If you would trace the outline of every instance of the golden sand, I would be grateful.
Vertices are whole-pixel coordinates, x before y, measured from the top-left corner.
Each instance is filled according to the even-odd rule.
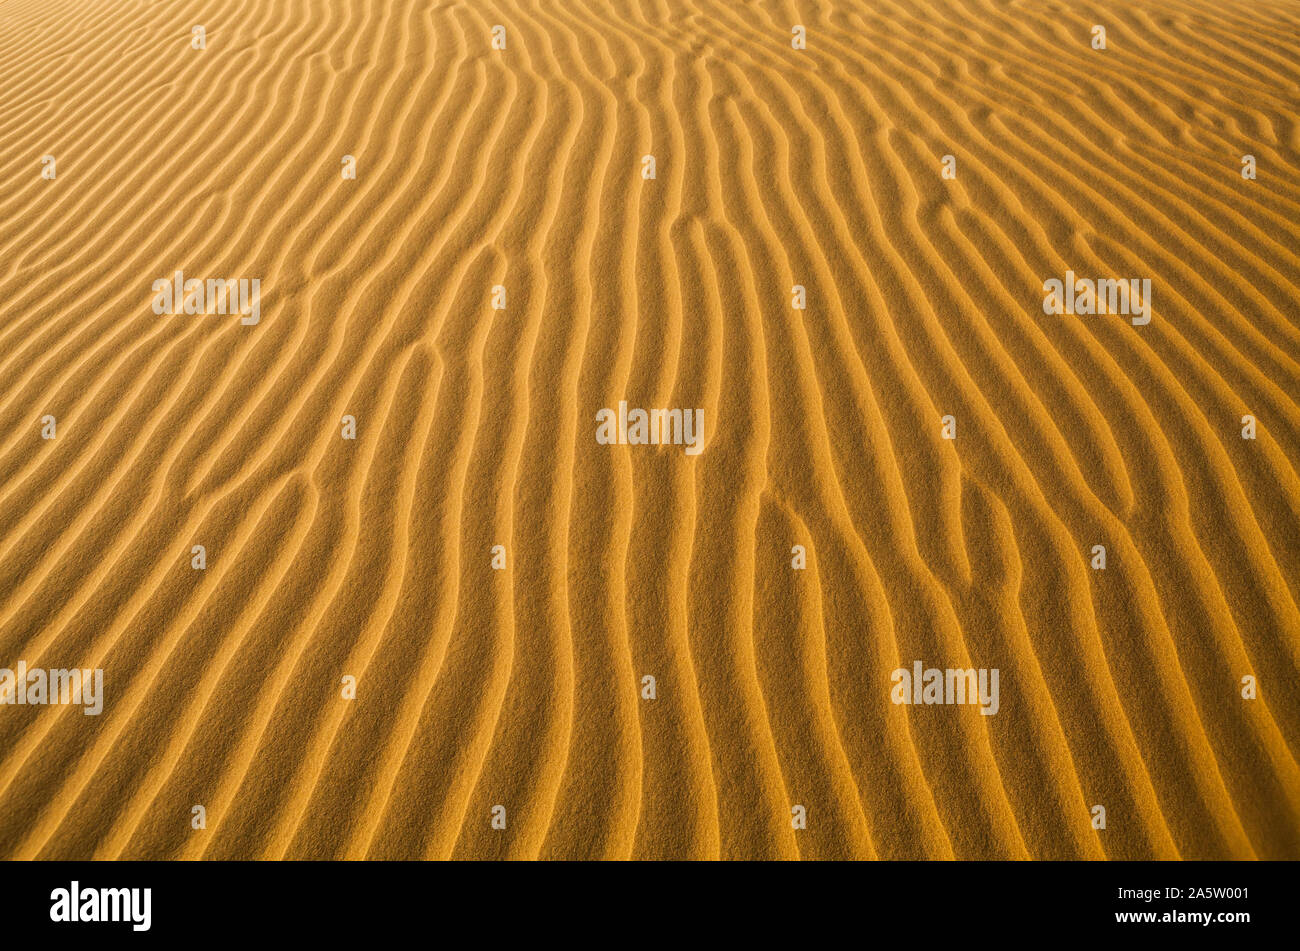
[[[103,669],[103,712],[50,703],[0,704],[0,856],[13,858],[760,857],[1300,858],[1300,4],[1294,0],[782,0],[309,0],[0,0],[0,667]],[[1066,276],[1151,281],[1151,319],[1044,313],[1044,282]],[[891,702],[891,675],[923,666],[1000,671],[1000,707]],[[260,315],[156,313],[154,282],[186,278],[260,281]],[[702,410],[702,446],[596,440],[598,412],[629,408]]]

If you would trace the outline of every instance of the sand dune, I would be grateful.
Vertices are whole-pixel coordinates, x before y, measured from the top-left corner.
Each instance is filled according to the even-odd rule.
[[[0,0],[0,668],[103,670],[102,712],[36,699],[0,704],[0,858],[1300,858],[1300,3],[1290,0],[764,0],[285,0]],[[1150,323],[1122,314],[1045,313],[1045,282],[1066,277],[1150,281]],[[996,714],[975,704],[894,703],[895,677],[926,668],[999,672]],[[629,408],[701,410],[700,442],[598,440],[597,413]],[[159,301],[177,272],[201,282],[204,314]],[[260,311],[214,302],[216,280],[247,281]]]

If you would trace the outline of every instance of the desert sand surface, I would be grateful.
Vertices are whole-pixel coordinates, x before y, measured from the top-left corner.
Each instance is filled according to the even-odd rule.
[[[102,709],[32,696],[0,705],[0,858],[1300,858],[1300,3],[1295,0],[616,0],[0,0],[0,668],[102,670]],[[1149,323],[1122,314],[1046,313],[1046,281],[1149,279]],[[895,672],[924,668],[999,672],[998,705],[895,702]],[[620,407],[699,410],[698,442],[600,440],[600,414]],[[258,310],[172,304],[156,311],[175,276],[258,282]]]

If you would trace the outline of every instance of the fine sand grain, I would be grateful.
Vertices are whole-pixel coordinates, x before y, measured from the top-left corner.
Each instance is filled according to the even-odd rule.
[[[1286,0],[375,0],[0,0],[0,668],[101,668],[106,691],[97,717],[72,704],[0,704],[0,858],[1300,858],[1300,1]],[[1151,280],[1151,320],[1044,313],[1044,282],[1067,276]],[[999,706],[892,703],[892,672],[924,667],[999,670]],[[703,410],[701,447],[599,443],[597,413],[627,407]],[[260,315],[155,313],[154,282],[186,278],[260,281]]]

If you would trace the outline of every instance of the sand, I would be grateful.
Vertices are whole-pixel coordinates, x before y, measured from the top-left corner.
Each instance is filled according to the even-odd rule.
[[[50,701],[0,704],[0,856],[7,858],[1300,858],[1300,4],[1292,0],[824,0],[743,4],[721,0],[204,0],[0,0],[0,667],[103,670],[103,710]],[[1044,313],[1047,280],[1151,280],[1149,324],[1122,314]],[[998,705],[894,702],[895,672],[921,669],[998,671]],[[700,441],[597,439],[597,414],[628,409],[700,410]],[[178,270],[189,279],[257,282],[258,310],[160,300]]]

